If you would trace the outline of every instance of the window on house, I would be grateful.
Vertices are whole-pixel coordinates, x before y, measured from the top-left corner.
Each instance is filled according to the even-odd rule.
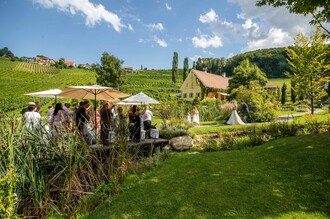
[[[193,93],[189,93],[189,98],[193,98]]]
[[[188,87],[188,83],[186,83],[186,87]]]
[[[198,97],[200,97],[200,92],[197,92],[196,95]]]
[[[187,98],[187,94],[185,93],[183,93],[183,98]]]
[[[192,81],[191,86],[192,89],[194,87],[194,83]]]

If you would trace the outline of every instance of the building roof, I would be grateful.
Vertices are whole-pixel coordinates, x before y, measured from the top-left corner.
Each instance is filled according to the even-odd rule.
[[[73,61],[65,61],[64,63],[67,65],[75,65],[75,62]]]
[[[192,71],[204,86],[208,88],[223,89],[227,89],[229,86],[229,78],[224,77],[224,76],[208,73],[209,72],[200,71],[193,69]]]

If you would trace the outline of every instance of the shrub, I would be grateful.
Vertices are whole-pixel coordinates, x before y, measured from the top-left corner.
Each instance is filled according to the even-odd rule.
[[[160,136],[161,138],[170,139],[174,137],[185,136],[185,135],[189,135],[189,132],[187,130],[183,129],[167,128],[165,128],[160,130]]]
[[[309,133],[319,133],[321,132],[322,124],[322,123],[317,120],[314,115],[304,115],[306,123],[306,128]]]

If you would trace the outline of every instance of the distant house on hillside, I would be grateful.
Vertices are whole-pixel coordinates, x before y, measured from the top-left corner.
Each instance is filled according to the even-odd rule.
[[[201,97],[202,87],[206,90],[205,96],[209,98],[226,99],[227,94],[226,91],[229,86],[229,80],[227,77],[206,72],[193,69],[188,75],[184,81],[180,88],[181,94],[181,98],[188,100],[192,100],[196,97]]]
[[[72,61],[67,61],[63,62],[68,66],[71,66],[76,67],[76,63]]]
[[[52,59],[44,56],[36,56],[35,58],[35,62],[41,64],[48,65],[55,64],[55,60]]]
[[[133,71],[133,67],[129,66],[126,66],[122,68],[124,69],[124,70],[129,72]]]
[[[88,63],[84,64],[80,64],[79,63],[78,68],[82,68],[90,70],[91,68],[92,70],[92,65],[91,65]]]

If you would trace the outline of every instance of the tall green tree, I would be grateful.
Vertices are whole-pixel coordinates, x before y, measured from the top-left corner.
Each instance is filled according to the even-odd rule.
[[[189,64],[188,57],[185,57],[184,59],[183,74],[183,82],[185,80],[188,74],[189,68]]]
[[[284,104],[285,104],[287,100],[287,95],[286,97],[287,93],[286,90],[287,92],[287,86],[285,82],[284,82],[281,89],[281,103]]]
[[[295,82],[295,86],[294,89],[298,95],[306,97],[310,99],[311,109],[311,113],[314,114],[314,100],[321,97],[326,96],[326,92],[323,88],[326,81],[328,81],[327,77],[324,77],[327,72],[329,72],[330,68],[329,60],[327,60],[327,47],[325,44],[325,39],[320,28],[317,28],[313,35],[308,38],[301,33],[296,36],[294,46],[290,48],[287,48],[288,56],[288,60],[292,73],[287,76],[291,77]]]
[[[101,64],[96,67],[97,80],[96,80],[99,85],[107,86],[119,89],[121,85],[123,85],[125,81],[124,78],[125,72],[122,68],[121,66],[123,63],[123,61],[118,59],[117,57],[106,52],[105,51],[102,55],[101,60]]]
[[[178,53],[176,52],[174,52],[172,63],[172,79],[173,83],[177,83],[176,82],[178,75]]]
[[[329,23],[330,21],[330,1],[328,0],[258,0],[256,4],[258,6],[271,5],[274,7],[278,7],[285,6],[290,12],[291,13],[307,15],[312,15],[312,19],[310,22],[310,24],[319,26],[326,31],[329,36],[330,34],[330,33],[328,29],[324,27],[323,23]]]
[[[201,58],[199,57],[197,60],[196,64],[196,68],[194,69],[202,71],[203,69],[203,62]]]
[[[243,86],[247,88],[250,88],[255,85],[264,86],[265,86],[268,81],[268,80],[265,73],[261,71],[257,65],[252,63],[247,59],[246,59],[241,62],[239,66],[235,67],[233,72],[233,76],[229,81],[229,86],[230,90],[237,88],[240,86]]]
[[[294,89],[295,87],[295,83],[292,79],[291,81],[291,88],[290,93],[291,91],[290,95],[292,104],[293,103],[297,102],[296,101],[296,93]]]

